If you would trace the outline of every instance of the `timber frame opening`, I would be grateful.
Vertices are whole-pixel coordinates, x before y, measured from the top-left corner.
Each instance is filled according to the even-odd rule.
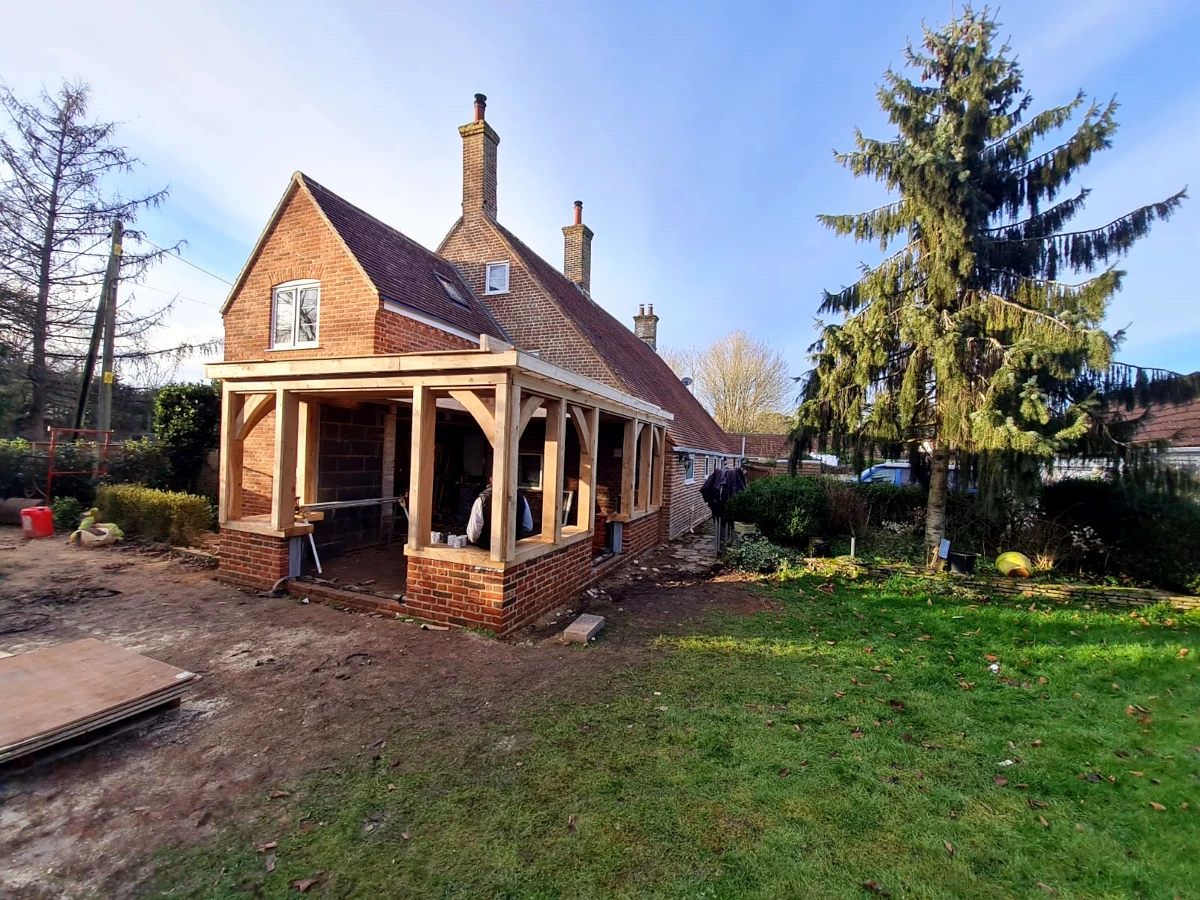
[[[219,517],[221,528],[284,539],[310,533],[315,515],[305,515],[316,500],[319,408],[323,404],[369,402],[389,405],[412,404],[410,479],[407,486],[408,556],[449,561],[501,570],[576,542],[591,539],[595,525],[600,417],[622,420],[620,513],[608,515],[608,521],[633,521],[658,510],[662,505],[667,426],[673,415],[647,401],[549,363],[483,335],[478,350],[357,357],[214,363],[206,367],[207,376],[222,382],[221,454]],[[490,548],[455,548],[431,540],[434,506],[434,440],[439,400],[471,415],[492,447],[492,515]],[[540,533],[520,540],[515,530],[521,436],[535,415],[545,420]],[[242,514],[246,436],[273,411],[274,425],[270,512],[256,515]],[[564,471],[569,427],[579,446],[578,482],[573,499],[575,525],[564,513]],[[383,501],[405,493],[405,486],[385,482]]]

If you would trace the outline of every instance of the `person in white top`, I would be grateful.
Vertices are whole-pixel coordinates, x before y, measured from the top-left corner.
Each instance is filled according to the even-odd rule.
[[[467,537],[471,543],[484,549],[490,549],[491,526],[492,516],[492,479],[489,475],[487,486],[474,501],[467,527]],[[516,521],[518,538],[526,537],[533,533],[533,523],[531,509],[526,498],[518,490],[517,497],[517,514]]]

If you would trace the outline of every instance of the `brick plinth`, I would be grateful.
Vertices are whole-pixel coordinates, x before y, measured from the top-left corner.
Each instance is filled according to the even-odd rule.
[[[626,552],[608,560],[601,570],[593,567],[592,541],[583,540],[520,564],[504,569],[409,556],[405,611],[418,618],[449,625],[480,628],[504,634],[530,624],[544,613],[564,603],[621,565],[658,544],[660,513],[656,512],[625,525]]]
[[[222,528],[220,532],[218,579],[261,590],[269,589],[280,579],[288,576],[289,560],[289,548],[288,539]]]

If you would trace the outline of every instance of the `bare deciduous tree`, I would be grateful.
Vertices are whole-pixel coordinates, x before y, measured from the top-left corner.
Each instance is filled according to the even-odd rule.
[[[120,217],[126,226],[121,279],[135,279],[168,251],[148,243],[131,225],[140,211],[157,207],[167,198],[167,188],[131,199],[111,190],[112,181],[133,172],[139,161],[113,142],[117,125],[87,119],[89,89],[86,84],[65,82],[54,96],[44,90],[36,103],[24,102],[0,84],[0,102],[9,118],[8,128],[0,137],[0,296],[0,327],[7,354],[27,362],[28,391],[19,418],[21,430],[30,437],[43,437],[49,410],[66,399],[51,395],[62,374],[77,370],[86,351],[109,249],[109,237],[113,220]],[[118,358],[128,366],[154,367],[164,352],[147,350],[147,333],[162,322],[171,304],[142,315],[120,309],[117,328]],[[166,353],[182,356],[196,348],[180,347]]]
[[[777,433],[790,428],[788,412],[793,406],[793,380],[783,354],[740,330],[727,335],[700,351],[693,347],[680,350],[663,349],[661,356],[681,378],[692,378],[695,395],[727,432]]]

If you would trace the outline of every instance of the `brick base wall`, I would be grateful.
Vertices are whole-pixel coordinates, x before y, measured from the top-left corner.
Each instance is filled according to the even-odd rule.
[[[220,532],[218,578],[233,583],[262,590],[270,589],[278,580],[288,575],[289,561],[289,544],[288,539],[222,528]]]
[[[625,525],[625,552],[600,570],[592,567],[593,542],[584,540],[504,570],[453,562],[409,556],[405,610],[415,617],[454,626],[482,628],[504,634],[530,624],[542,614],[564,603],[618,567],[659,544],[659,516],[657,512]]]

